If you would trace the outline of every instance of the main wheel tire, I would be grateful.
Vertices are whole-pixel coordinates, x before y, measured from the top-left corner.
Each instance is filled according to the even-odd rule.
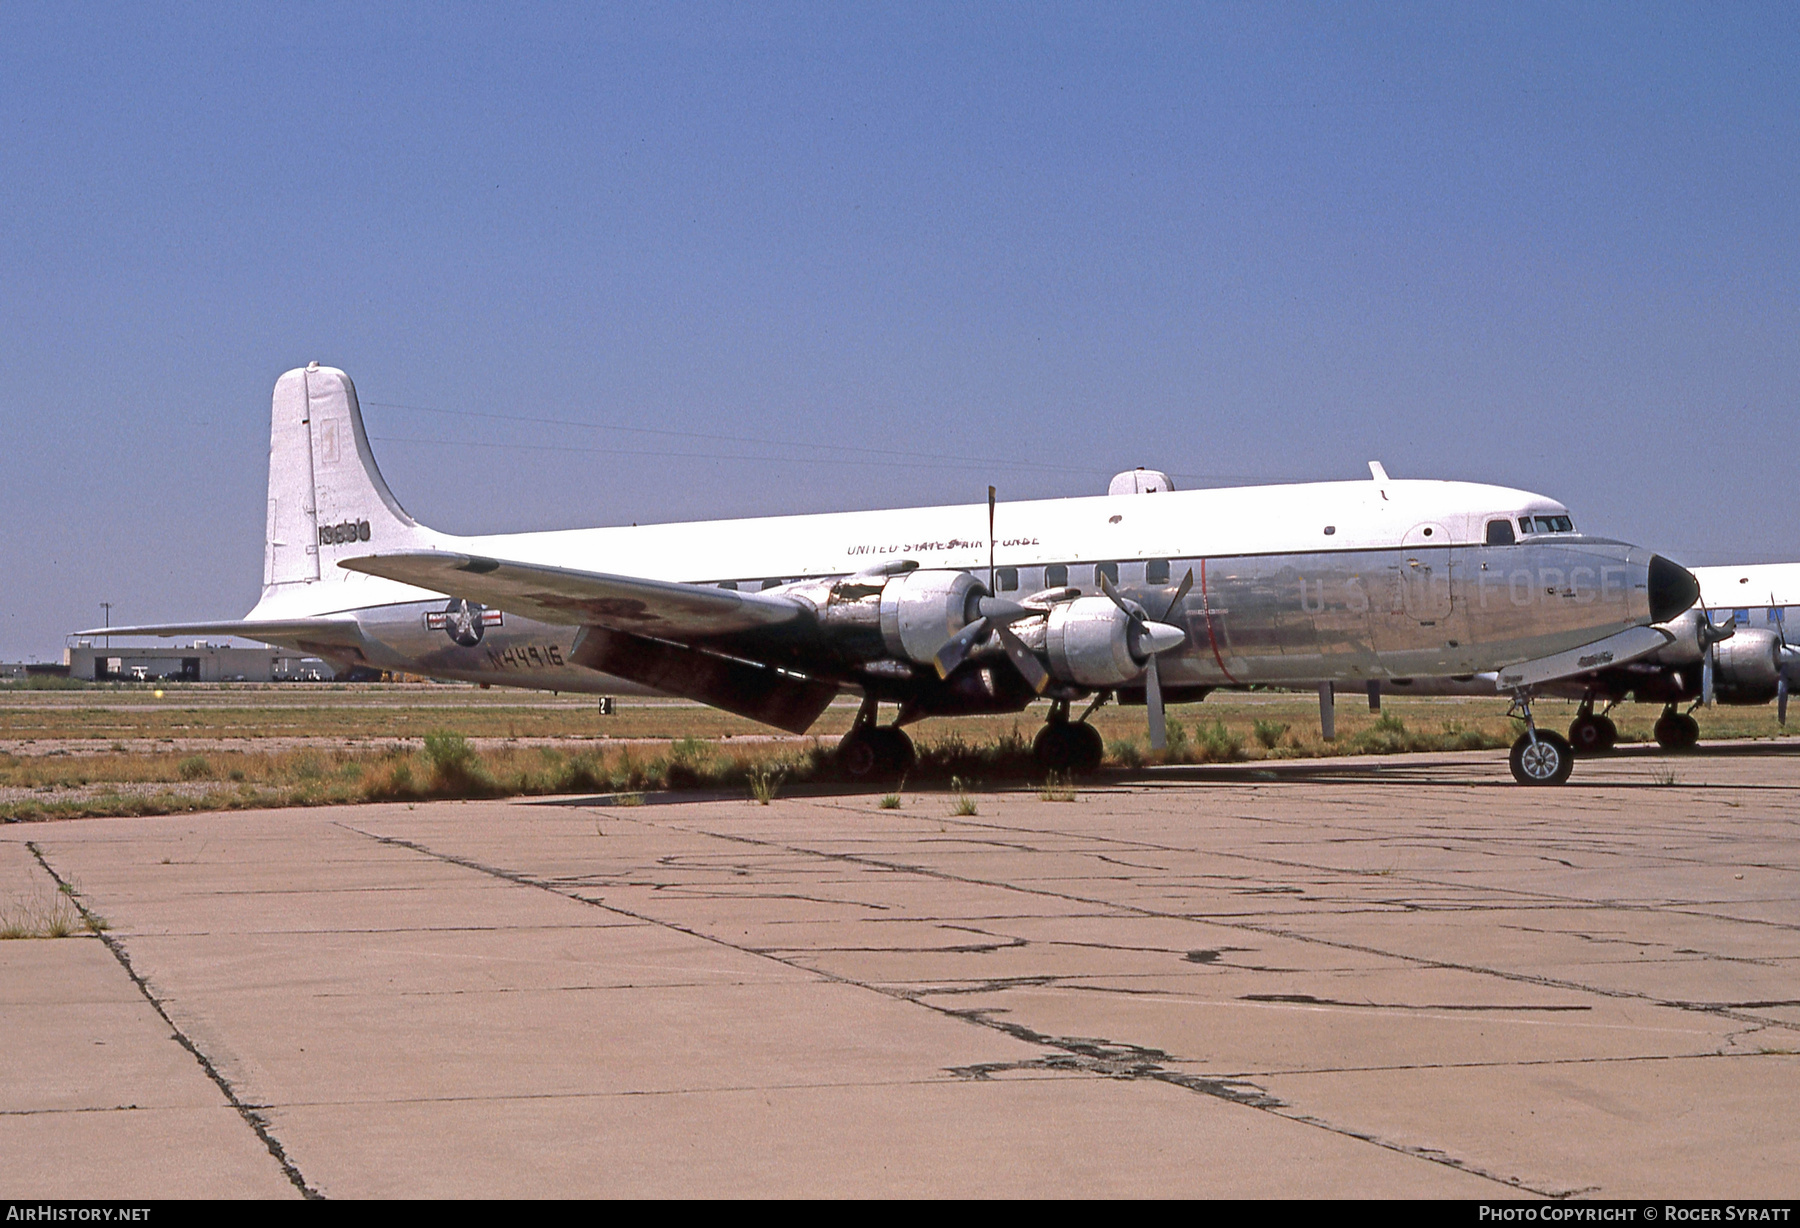
[[[1095,727],[1085,722],[1077,722],[1069,727],[1074,733],[1076,751],[1072,769],[1077,774],[1090,774],[1099,769],[1104,757],[1104,742],[1102,736]]]
[[[1099,767],[1104,755],[1104,743],[1097,729],[1084,722],[1057,721],[1048,723],[1042,728],[1033,743],[1033,756],[1038,767],[1045,772],[1061,772],[1073,774],[1090,774]]]
[[[1512,774],[1517,782],[1526,785],[1560,785],[1568,780],[1573,768],[1573,751],[1568,741],[1553,733],[1538,731],[1535,744],[1529,735],[1521,736],[1513,745],[1509,758]]]
[[[864,780],[871,776],[880,766],[881,757],[878,739],[872,736],[872,730],[858,726],[845,735],[837,747],[837,766],[842,774],[852,780]]]
[[[903,775],[911,771],[917,762],[917,754],[913,742],[904,731],[894,726],[881,726],[868,731],[876,749],[877,769],[885,773]]]
[[[1045,724],[1033,740],[1033,758],[1039,769],[1045,772],[1066,772],[1071,770],[1073,750],[1072,739],[1067,735],[1068,722],[1058,721]]]
[[[1688,714],[1668,713],[1658,719],[1654,727],[1654,735],[1659,745],[1670,750],[1684,750],[1692,748],[1698,742],[1699,728],[1697,720]]]
[[[1602,754],[1612,749],[1617,742],[1617,729],[1613,722],[1605,716],[1577,716],[1570,726],[1568,739],[1576,755],[1587,755]]]
[[[1602,752],[1609,752],[1615,748],[1619,737],[1617,726],[1609,717],[1603,715],[1594,718],[1601,728],[1603,736]]]

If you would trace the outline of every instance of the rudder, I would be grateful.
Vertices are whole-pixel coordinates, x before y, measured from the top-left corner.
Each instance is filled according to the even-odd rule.
[[[419,544],[426,532],[399,505],[380,473],[370,449],[352,380],[343,371],[314,364],[284,373],[275,384],[272,406],[264,591],[282,585],[345,580],[349,574],[336,566],[338,559]]]

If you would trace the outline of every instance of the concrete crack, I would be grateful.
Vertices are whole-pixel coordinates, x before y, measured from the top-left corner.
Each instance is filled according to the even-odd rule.
[[[324,1196],[307,1182],[272,1131],[268,1120],[258,1108],[244,1101],[214,1063],[174,1021],[165,1006],[134,967],[122,942],[109,933],[96,927],[95,932],[155,1012],[171,1030],[173,1040],[192,1055],[205,1073],[224,1095],[227,1101],[263,1143],[292,1185],[308,1200],[321,1200]],[[26,847],[79,911],[84,921],[98,920],[73,887],[57,873],[35,841],[26,841]]]
[[[1394,1152],[1516,1189],[1546,1197],[1567,1197],[1572,1191],[1538,1189],[1517,1178],[1501,1176],[1438,1150],[1405,1145],[1292,1110],[1263,1090],[1239,1080],[1169,1070],[1163,1063],[1174,1060],[1161,1050],[1117,1042],[1048,1037],[1014,1022],[992,1018],[987,1009],[955,1010],[926,1001],[919,993],[862,981],[779,954],[742,945],[696,929],[573,892],[523,872],[496,867],[396,836],[385,836],[340,822],[336,825],[385,846],[403,848],[432,859],[638,920],[754,957],[767,959],[836,984],[854,987],[927,1009],[937,1014],[1001,1032],[1029,1044],[1061,1050],[1038,1059],[953,1069],[966,1078],[981,1079],[1005,1069],[1066,1070],[1075,1073],[1161,1082]],[[763,847],[774,847],[885,871],[914,873],[950,881],[981,882],[922,868],[849,854],[821,852],[706,831],[707,836]],[[1149,910],[1125,906],[1129,911],[1158,916]],[[1054,892],[1025,892],[1056,897]]]

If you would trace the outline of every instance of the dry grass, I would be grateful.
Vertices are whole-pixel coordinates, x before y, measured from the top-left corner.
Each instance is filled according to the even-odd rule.
[[[0,821],[443,798],[587,793],[623,796],[667,789],[704,789],[770,801],[782,790],[835,780],[834,746],[855,715],[851,704],[831,707],[810,738],[788,738],[725,713],[669,702],[622,700],[617,716],[599,718],[590,698],[534,696],[453,687],[227,688],[170,687],[168,700],[125,688],[0,692],[0,741],[10,737],[17,753],[0,753]],[[1318,737],[1316,699],[1307,695],[1257,692],[1215,695],[1204,704],[1170,708],[1166,750],[1148,750],[1144,709],[1109,705],[1094,715],[1113,768],[1401,752],[1505,748],[1517,735],[1500,699],[1389,699],[1379,718],[1345,696],[1337,709],[1338,739],[1328,744]],[[1042,708],[1011,716],[937,720],[910,728],[920,752],[909,779],[973,800],[963,780],[1026,786],[1044,779],[1029,753]],[[1775,735],[1773,707],[1702,712],[1705,737]],[[1657,708],[1629,707],[1614,712],[1624,742],[1648,740]],[[1539,701],[1539,720],[1553,728],[1573,717],[1573,706]],[[34,737],[90,740],[94,749],[28,744]],[[148,737],[170,750],[125,749],[125,740]],[[226,746],[176,746],[226,735],[245,740]],[[1064,780],[1039,796],[1071,788]]]
[[[80,913],[65,894],[59,892],[44,896],[22,897],[0,904],[0,940],[66,937],[84,928]]]
[[[950,813],[956,817],[972,817],[978,814],[977,802],[971,794],[967,783],[961,777],[952,777],[950,783],[952,803]]]

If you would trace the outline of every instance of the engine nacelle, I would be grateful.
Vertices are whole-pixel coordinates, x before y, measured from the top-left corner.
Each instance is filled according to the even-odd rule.
[[[1107,597],[1089,596],[1057,604],[1050,611],[1045,630],[1045,645],[1052,674],[1059,679],[1092,687],[1112,687],[1136,678],[1141,674],[1148,655],[1135,652],[1130,617]]]
[[[1761,704],[1776,696],[1780,672],[1780,645],[1778,636],[1769,630],[1740,628],[1731,637],[1717,645],[1714,684],[1718,700],[1728,703]]]
[[[1685,665],[1700,662],[1708,638],[1702,634],[1704,612],[1695,606],[1665,623],[1659,625],[1673,634],[1674,640],[1651,654],[1645,660],[1666,665]]]
[[[896,656],[919,663],[929,663],[946,642],[979,616],[979,600],[990,595],[987,586],[967,571],[913,571],[887,580],[880,593],[879,620],[882,639],[888,650]]]

